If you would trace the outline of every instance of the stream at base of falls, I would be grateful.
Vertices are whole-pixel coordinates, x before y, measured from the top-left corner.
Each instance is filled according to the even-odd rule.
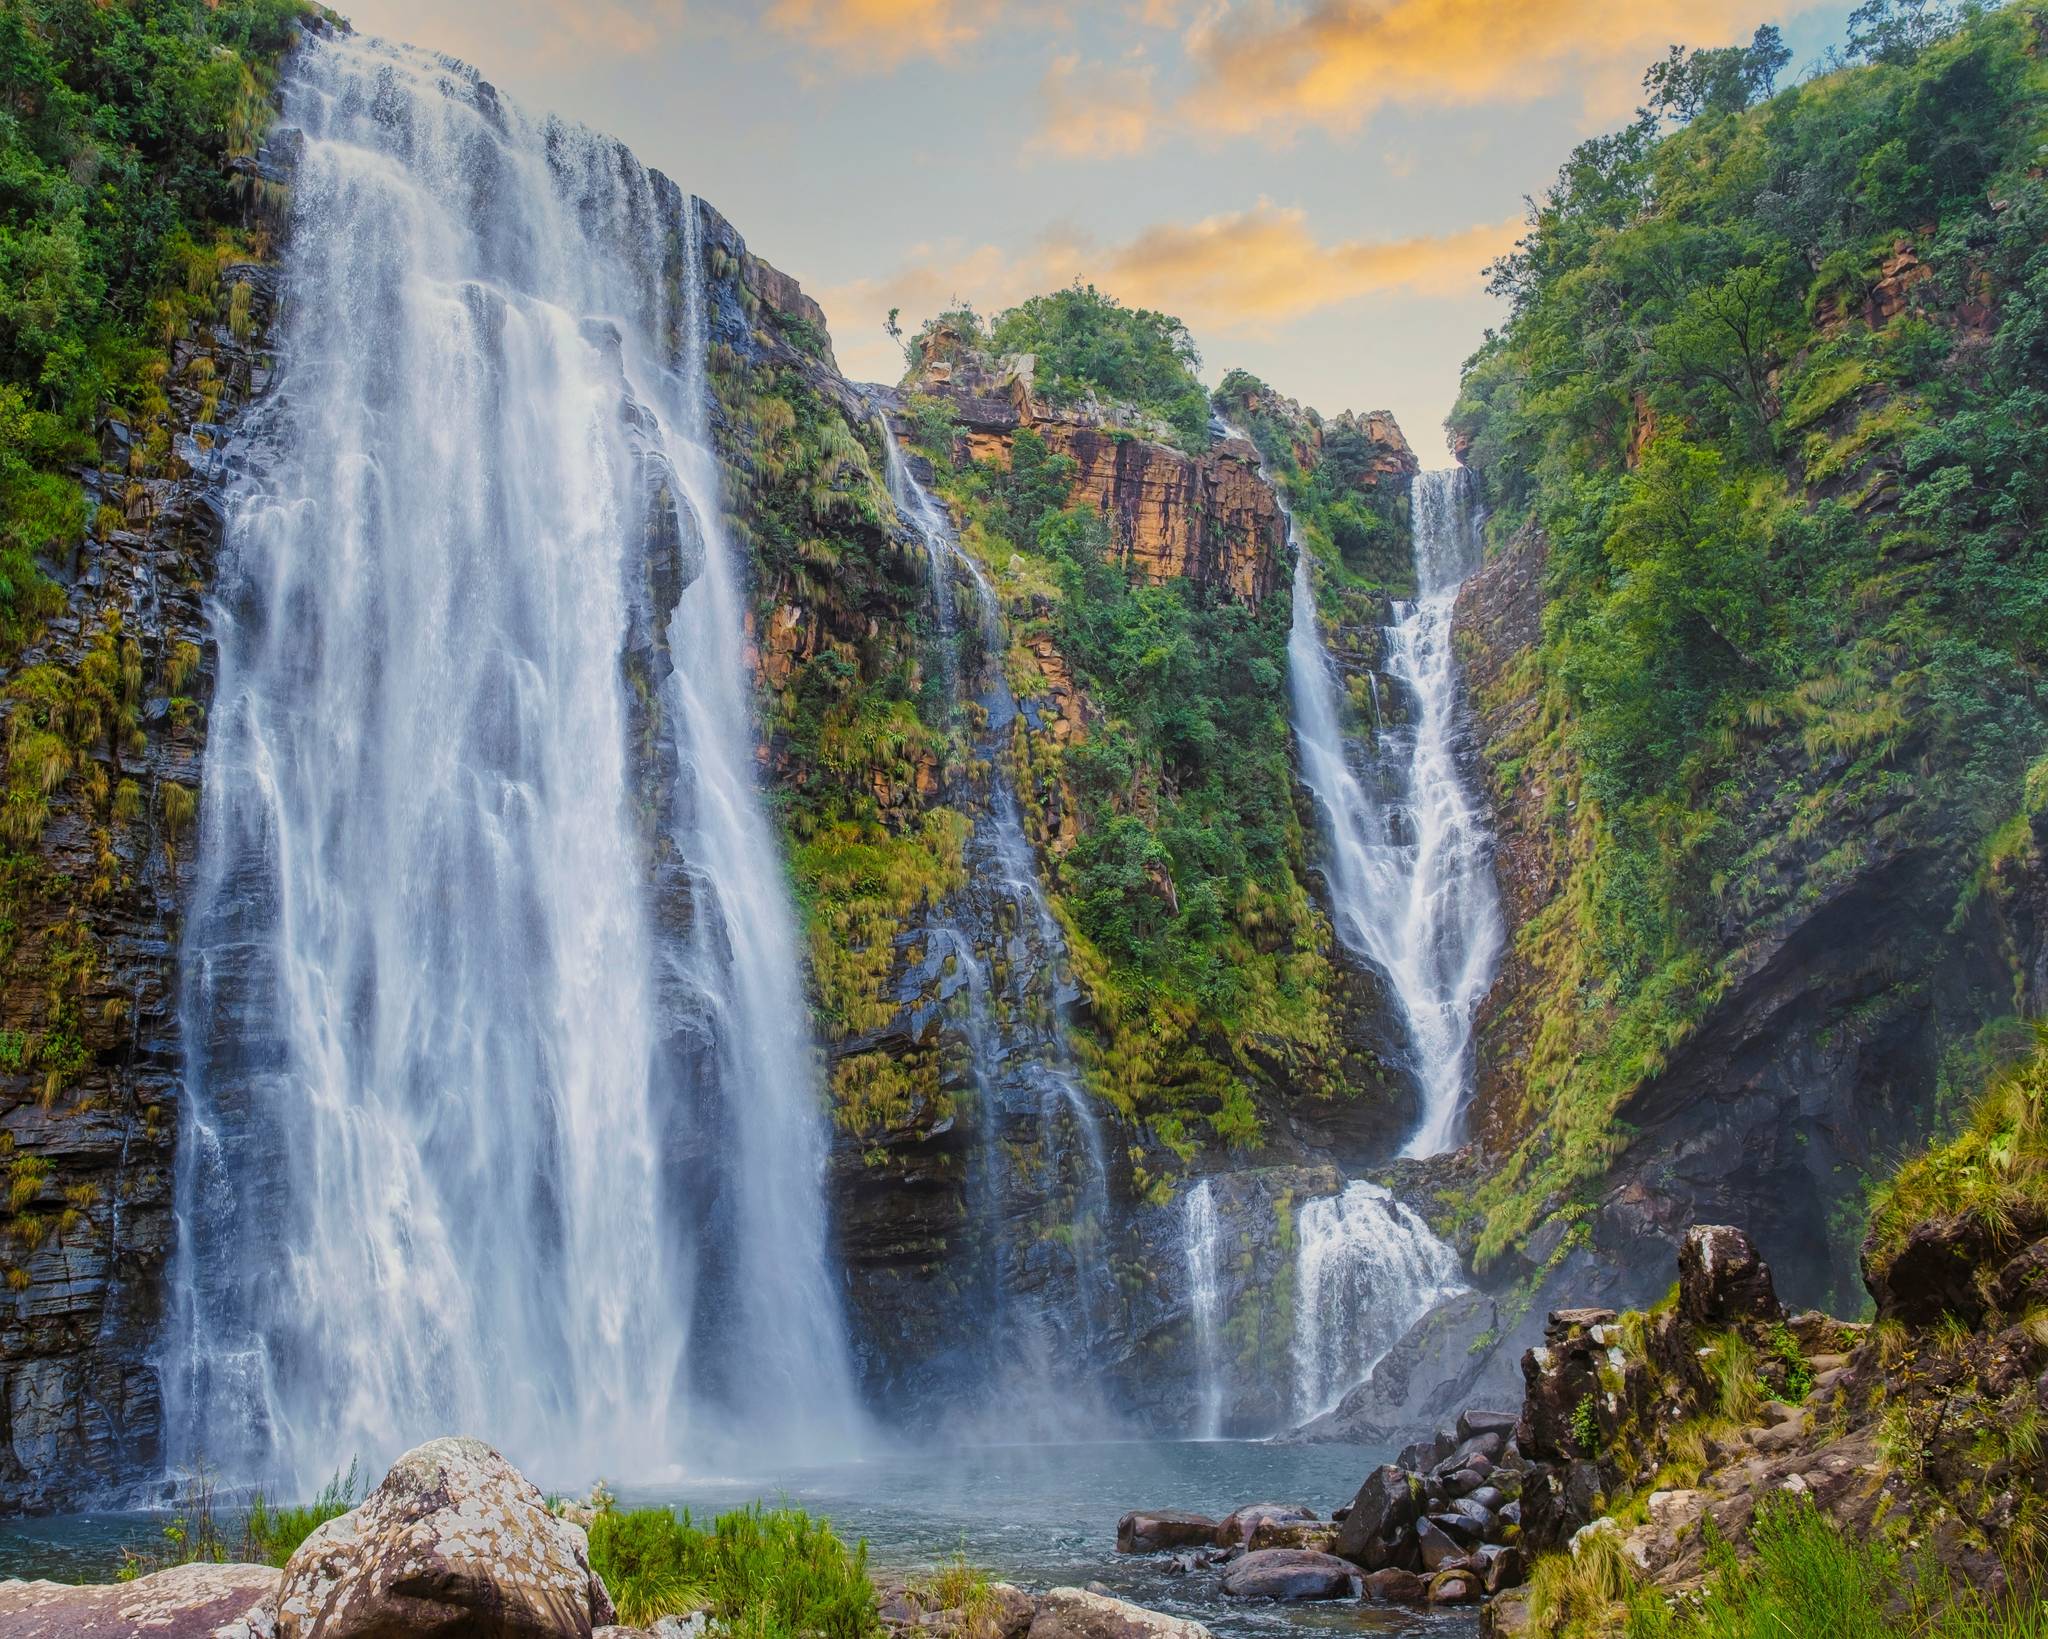
[[[672,1505],[700,1519],[757,1500],[788,1503],[831,1519],[843,1538],[865,1538],[876,1575],[946,1563],[956,1554],[1028,1589],[1097,1584],[1118,1597],[1202,1622],[1222,1639],[1257,1639],[1294,1629],[1466,1639],[1479,1631],[1476,1611],[1430,1613],[1355,1601],[1289,1605],[1225,1600],[1212,1573],[1172,1574],[1164,1556],[1120,1556],[1113,1549],[1117,1519],[1132,1508],[1188,1508],[1220,1518],[1236,1506],[1263,1499],[1305,1503],[1324,1516],[1346,1501],[1387,1451],[1350,1446],[1218,1441],[995,1446],[907,1451],[857,1463],[685,1481],[660,1489],[627,1488],[624,1506]],[[0,1576],[48,1576],[68,1580],[111,1579],[123,1544],[158,1542],[163,1516],[133,1513],[0,1521]],[[535,1475],[544,1486],[561,1477]]]

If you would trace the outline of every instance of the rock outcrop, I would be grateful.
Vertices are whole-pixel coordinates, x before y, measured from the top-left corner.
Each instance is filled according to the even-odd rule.
[[[584,1531],[551,1513],[539,1491],[493,1449],[474,1439],[442,1437],[405,1454],[361,1506],[319,1527],[291,1557],[278,1592],[277,1639],[376,1639],[393,1634],[474,1632],[500,1639],[548,1639],[585,1635],[614,1619],[610,1598],[590,1564]]]
[[[152,1476],[163,1462],[162,1394],[152,1359],[166,1311],[164,1275],[171,1253],[182,1062],[178,933],[195,854],[199,777],[214,672],[204,610],[220,539],[228,444],[271,375],[266,340],[275,297],[273,268],[247,262],[222,269],[214,318],[182,331],[167,352],[165,424],[148,436],[117,417],[102,421],[99,463],[80,474],[95,530],[73,558],[50,566],[66,602],[0,686],[10,780],[20,757],[41,758],[47,806],[31,838],[13,836],[0,901],[0,1171],[9,1187],[0,1235],[0,1508],[48,1510]]]
[[[279,1571],[267,1565],[194,1563],[169,1568],[125,1583],[78,1585],[39,1581],[0,1582],[0,1632],[12,1639],[129,1639],[146,1634],[152,1639],[273,1639]]]

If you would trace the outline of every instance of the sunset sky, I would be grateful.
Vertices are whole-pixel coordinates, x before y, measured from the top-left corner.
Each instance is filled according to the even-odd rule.
[[[778,0],[752,7],[706,0],[359,0],[343,7],[359,28],[456,53],[532,110],[554,110],[610,132],[734,220],[755,251],[798,278],[826,307],[840,364],[854,378],[895,380],[902,358],[882,330],[887,310],[901,307],[906,328],[959,298],[985,313],[1080,276],[1127,301],[1179,313],[1200,342],[1208,381],[1241,364],[1320,410],[1392,408],[1428,465],[1446,461],[1441,430],[1461,362],[1499,315],[1479,271],[1514,239],[1526,194],[1542,191],[1575,140],[1620,123],[1636,103],[1643,66],[1672,43],[1725,44],[1776,21],[1794,52],[1793,78],[1840,38],[1850,0],[1093,0]]]

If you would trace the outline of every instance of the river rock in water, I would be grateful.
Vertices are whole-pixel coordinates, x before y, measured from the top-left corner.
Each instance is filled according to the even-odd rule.
[[[1198,1622],[1157,1612],[1106,1595],[1071,1587],[1053,1589],[1038,1597],[1037,1608],[1027,1639],[1211,1639],[1209,1630]]]
[[[1222,1579],[1223,1593],[1235,1597],[1294,1601],[1356,1597],[1362,1586],[1363,1576],[1358,1566],[1331,1554],[1301,1549],[1270,1549],[1251,1552],[1232,1563]]]

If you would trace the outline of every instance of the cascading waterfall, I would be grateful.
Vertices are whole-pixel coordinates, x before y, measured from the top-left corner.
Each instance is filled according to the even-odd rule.
[[[353,1455],[373,1463],[437,1432],[476,1432],[549,1477],[653,1477],[726,1437],[753,1453],[846,1439],[855,1416],[823,1226],[821,1106],[789,904],[754,778],[736,562],[720,528],[702,372],[704,305],[696,204],[613,142],[556,122],[532,123],[465,67],[409,49],[347,35],[308,42],[288,72],[283,122],[301,130],[275,388],[258,414],[226,537],[196,896],[186,934],[188,1077],[167,1395],[186,1461],[306,1490]]]
[[[1297,1224],[1294,1365],[1294,1413],[1302,1421],[1328,1411],[1347,1390],[1368,1377],[1385,1353],[1436,1304],[1463,1289],[1456,1256],[1412,1210],[1373,1183],[1353,1180],[1339,1195],[1311,1200],[1302,1207]]]
[[[1491,979],[1504,936],[1485,822],[1458,769],[1457,687],[1451,627],[1457,588],[1479,563],[1480,547],[1467,473],[1462,468],[1420,474],[1412,489],[1418,597],[1394,605],[1394,623],[1385,629],[1386,670],[1405,708],[1380,728],[1362,765],[1345,736],[1339,680],[1319,629],[1308,557],[1297,540],[1289,669],[1302,776],[1323,815],[1333,916],[1342,942],[1386,977],[1396,1001],[1421,1099],[1422,1120],[1404,1153],[1419,1156],[1438,1154],[1457,1143],[1470,1077],[1474,1013]]]
[[[1225,1388],[1222,1352],[1223,1297],[1222,1272],[1223,1230],[1210,1180],[1203,1177],[1190,1186],[1183,1201],[1183,1243],[1185,1247],[1195,1350],[1197,1416],[1193,1432],[1197,1439],[1215,1439],[1221,1437]]]
[[[1029,1277],[1004,1268],[1000,1250],[990,1249],[994,1309],[988,1342],[1000,1350],[1017,1350],[1016,1327],[1045,1319],[1064,1337],[1023,1341],[1023,1354],[1065,1376],[1088,1365],[1105,1280],[1098,1246],[1108,1212],[1108,1169],[1101,1127],[1065,1038],[1063,1018],[1074,998],[1064,937],[1046,898],[1006,761],[1019,709],[1000,662],[1005,646],[998,596],[981,565],[960,548],[947,512],[913,475],[885,415],[881,421],[889,494],[926,546],[939,644],[951,701],[979,703],[984,726],[973,738],[975,755],[990,767],[985,803],[967,844],[969,881],[999,901],[993,921],[1002,943],[995,973],[963,927],[947,928],[934,953],[952,958],[965,975],[966,1029],[981,1120],[977,1212],[985,1225],[1002,1210],[1008,1170],[1003,1148],[1019,1127],[1045,1149],[1047,1168],[1030,1187],[1059,1219],[1058,1197],[1072,1198],[1063,1220],[1046,1225],[1068,1242],[1072,1308],[1054,1299],[1047,1314],[1020,1315],[1016,1288]],[[980,659],[978,693],[961,673],[958,586],[964,583],[971,593]],[[1017,1122],[1004,1105],[1017,1099],[1029,1106]]]

